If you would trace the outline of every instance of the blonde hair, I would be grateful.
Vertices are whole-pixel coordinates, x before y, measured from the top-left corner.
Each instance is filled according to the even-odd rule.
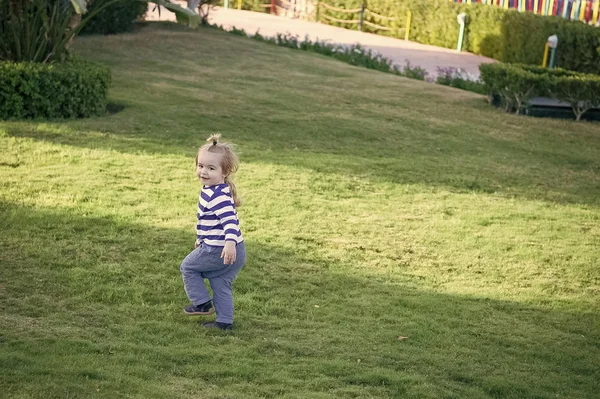
[[[207,151],[213,153],[221,154],[221,166],[223,173],[225,176],[225,183],[229,186],[231,195],[233,199],[235,206],[240,206],[242,202],[238,196],[237,189],[233,181],[233,178],[239,167],[239,159],[237,155],[233,144],[220,141],[221,137],[221,134],[213,134],[207,139],[207,143],[198,149],[195,161],[197,166],[198,160],[198,154],[202,151]]]

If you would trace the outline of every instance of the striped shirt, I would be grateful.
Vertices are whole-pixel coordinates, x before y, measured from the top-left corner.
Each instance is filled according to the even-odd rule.
[[[212,186],[203,186],[199,198],[197,218],[197,244],[203,243],[210,246],[224,247],[226,241],[242,242],[243,238],[240,229],[237,214],[229,186],[225,183]]]

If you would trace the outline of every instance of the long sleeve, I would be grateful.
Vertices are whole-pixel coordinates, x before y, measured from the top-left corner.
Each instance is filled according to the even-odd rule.
[[[237,214],[233,200],[229,191],[229,186],[225,184],[211,187],[204,187],[199,199],[197,232],[199,240],[211,246],[224,246],[226,241],[242,242],[243,238],[240,229]]]

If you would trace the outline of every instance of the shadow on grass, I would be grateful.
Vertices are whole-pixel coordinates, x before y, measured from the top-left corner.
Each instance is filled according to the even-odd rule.
[[[112,115],[122,111],[125,109],[125,105],[121,103],[117,103],[111,102],[112,103],[108,103],[106,107],[106,113],[110,115]]]
[[[72,210],[30,208],[0,201],[0,215],[3,225],[0,277],[1,371],[3,392],[47,396],[74,395],[102,397],[137,395],[146,397],[193,396],[194,387],[203,386],[204,397],[276,397],[359,396],[429,398],[449,397],[508,398],[594,397],[600,388],[600,342],[598,313],[577,313],[513,302],[433,292],[400,275],[384,278],[370,275],[368,271],[347,269],[339,261],[321,258],[311,246],[288,250],[247,238],[248,262],[235,284],[237,330],[232,334],[202,330],[196,321],[180,313],[186,301],[177,266],[190,249],[193,237],[183,230],[158,228],[105,218],[80,216]]]

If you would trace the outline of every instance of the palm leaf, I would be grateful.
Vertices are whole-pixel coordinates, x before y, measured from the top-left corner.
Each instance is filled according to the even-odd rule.
[[[175,13],[177,22],[187,25],[194,28],[199,26],[201,22],[200,16],[193,11],[189,9],[173,3],[167,0],[150,0],[148,1],[157,5],[164,7],[171,12]]]
[[[77,14],[83,14],[87,12],[87,5],[86,0],[70,0],[72,5],[74,9]]]

